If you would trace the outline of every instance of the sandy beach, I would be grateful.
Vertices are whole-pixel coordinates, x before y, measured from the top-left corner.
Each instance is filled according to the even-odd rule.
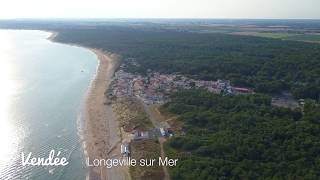
[[[86,155],[90,160],[97,159],[105,159],[119,157],[121,156],[120,152],[121,138],[119,125],[111,106],[106,103],[107,100],[105,94],[104,94],[110,83],[117,63],[117,56],[111,54],[107,54],[100,50],[92,49],[93,52],[97,55],[99,62],[95,78],[91,83],[85,105],[83,134],[84,148]],[[90,168],[89,179],[97,179],[106,180],[115,179],[119,180],[126,179],[130,179],[129,170],[125,167],[114,167],[109,169],[105,167],[93,167],[95,168]]]

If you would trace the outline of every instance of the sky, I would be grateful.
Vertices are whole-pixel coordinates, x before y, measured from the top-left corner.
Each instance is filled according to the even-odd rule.
[[[29,18],[238,18],[261,19],[320,19],[320,0],[2,0],[0,8],[0,19]]]

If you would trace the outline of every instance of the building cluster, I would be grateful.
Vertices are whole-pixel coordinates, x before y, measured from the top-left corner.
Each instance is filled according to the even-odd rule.
[[[108,96],[113,97],[133,96],[141,99],[144,103],[149,104],[161,104],[165,103],[168,99],[169,95],[179,89],[190,89],[194,88],[199,89],[205,89],[211,92],[215,93],[238,94],[244,94],[253,93],[252,90],[245,88],[232,87],[229,81],[222,80],[212,81],[198,80],[192,79],[182,75],[176,74],[163,74],[156,72],[149,72],[146,76],[138,75],[123,71],[123,66],[121,66],[119,70],[115,74]]]
[[[138,140],[155,139],[161,137],[169,137],[173,136],[173,133],[171,129],[169,128],[154,128],[154,129],[147,131],[134,131],[133,134],[133,140]]]

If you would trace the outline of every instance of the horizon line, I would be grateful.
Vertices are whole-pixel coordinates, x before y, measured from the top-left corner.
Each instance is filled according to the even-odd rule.
[[[131,17],[118,17],[113,18],[107,17],[95,17],[97,18],[89,17],[47,17],[43,18],[39,17],[35,18],[29,17],[31,18],[0,18],[0,21],[5,20],[320,20],[320,18],[192,18],[176,17],[172,18],[168,17],[135,17],[137,18]]]

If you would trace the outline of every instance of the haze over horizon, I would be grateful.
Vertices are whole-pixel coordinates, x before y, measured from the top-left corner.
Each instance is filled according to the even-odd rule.
[[[320,1],[316,0],[307,0],[303,1],[299,0],[268,0],[270,1],[262,0],[200,0],[196,1],[190,0],[164,0],[160,1],[150,0],[117,0],[70,0],[66,1],[62,0],[30,0],[26,1],[12,0],[1,3],[0,12],[0,19],[33,18],[121,18],[212,18],[241,19],[320,19]]]

